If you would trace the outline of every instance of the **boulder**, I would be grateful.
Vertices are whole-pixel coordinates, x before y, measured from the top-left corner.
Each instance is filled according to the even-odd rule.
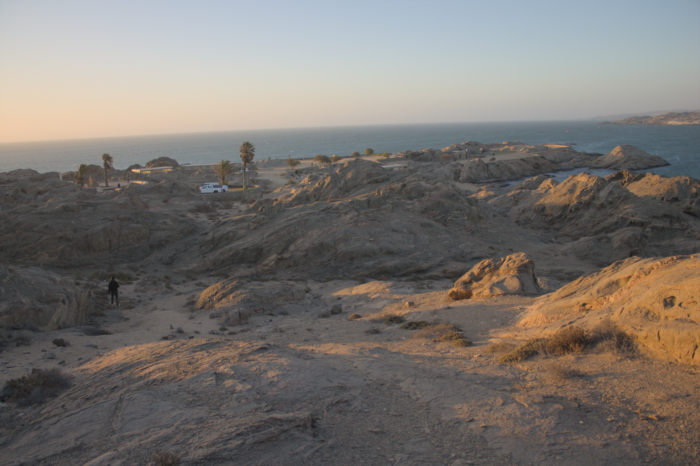
[[[621,170],[621,169],[632,170],[637,170],[670,165],[666,160],[658,156],[649,154],[642,150],[634,146],[628,145],[621,145],[616,147],[609,153],[600,157],[591,164],[591,168],[603,168]]]
[[[499,260],[487,259],[480,262],[458,280],[448,294],[450,298],[455,300],[506,295],[537,295],[540,291],[534,271],[535,266],[533,261],[529,259],[525,253],[515,253]]]
[[[656,355],[666,359],[674,359],[700,365],[700,255],[692,255],[645,259],[634,257],[616,262],[600,271],[586,275],[552,293],[542,297],[528,309],[518,325],[522,327],[541,327],[545,330],[553,330],[563,325],[576,325],[589,330],[608,318]]]

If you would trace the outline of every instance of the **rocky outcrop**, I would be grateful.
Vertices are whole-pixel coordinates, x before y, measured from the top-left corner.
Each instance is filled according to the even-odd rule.
[[[543,181],[537,189],[532,189],[536,183],[522,183],[505,194],[489,199],[489,204],[507,209],[519,225],[533,229],[549,231],[574,242],[564,246],[567,251],[579,257],[593,259],[603,265],[634,255],[691,254],[700,251],[700,222],[698,218],[685,212],[684,207],[648,197],[639,197],[623,186],[622,182],[612,181],[582,173],[555,185],[548,180]]]
[[[247,319],[252,313],[260,314],[273,312],[282,307],[289,310],[294,308],[293,303],[304,300],[306,293],[305,286],[291,282],[250,282],[246,280],[226,279],[206,289],[200,294],[195,308],[202,310],[216,310],[212,315],[219,317],[223,325],[231,325]]]
[[[480,239],[465,244],[464,233],[476,227],[484,218],[474,200],[439,176],[384,170],[374,162],[351,161],[323,178],[278,190],[276,199],[268,199],[251,204],[246,215],[226,219],[216,225],[198,249],[204,260],[195,270],[225,270],[238,277],[254,274],[285,274],[290,277],[301,274],[321,280],[343,277],[361,279],[372,277],[406,276],[445,268],[449,264],[485,256],[485,247]]]
[[[167,166],[178,167],[179,163],[175,160],[169,157],[160,157],[150,161],[146,164],[146,168],[160,167]]]
[[[563,324],[571,324],[591,329],[605,319],[611,320],[621,328],[636,337],[637,341],[648,348],[655,354],[664,358],[700,364],[700,255],[643,259],[636,257],[617,262],[596,273],[587,275],[538,300],[527,312],[518,325],[524,327],[539,326],[546,330],[556,329]]]
[[[618,170],[626,169],[627,170],[638,170],[670,165],[667,161],[661,157],[649,154],[642,150],[634,146],[628,145],[621,145],[616,147],[609,153],[600,157],[591,164],[591,168],[602,168]]]
[[[524,253],[515,253],[499,260],[487,259],[480,262],[458,280],[448,294],[449,298],[456,300],[505,295],[536,295],[540,290],[534,271],[535,265]]]
[[[58,275],[38,268],[8,267],[0,266],[0,326],[4,327],[8,325],[26,325],[36,327],[46,331],[78,325],[86,323],[88,317],[89,297],[86,291],[74,286],[69,280]]]
[[[506,181],[519,179],[543,173],[557,171],[559,166],[540,156],[533,156],[520,159],[505,160],[489,162],[485,162],[481,159],[470,160],[463,164],[457,180],[461,182],[478,183],[498,181]]]
[[[134,190],[115,191],[99,195],[93,190],[82,189],[74,185],[52,180],[55,185],[44,191],[45,184],[37,185],[31,190],[15,186],[13,190],[16,200],[15,205],[2,204],[3,208],[0,214],[0,260],[12,263],[50,263],[70,266],[87,263],[108,256],[114,259],[134,259],[194,233],[195,229],[191,222],[179,216],[165,213],[150,212],[148,206]]]

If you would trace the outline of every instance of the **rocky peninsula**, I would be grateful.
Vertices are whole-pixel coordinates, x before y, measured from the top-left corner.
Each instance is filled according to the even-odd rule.
[[[240,169],[229,176],[230,192],[201,195],[197,185],[217,179],[210,168],[182,165],[173,160],[154,160],[144,166],[173,168],[149,173],[109,170],[109,187],[104,186],[104,168],[94,165],[83,187],[73,182],[73,173],[41,173],[26,169],[0,174],[0,407],[0,454],[3,464],[109,465],[152,464],[424,465],[695,464],[700,456],[700,350],[700,180],[688,177],[664,177],[643,171],[669,162],[633,146],[619,146],[607,154],[588,154],[563,144],[483,143],[471,141],[443,148],[350,158],[319,165],[305,159],[292,169],[285,160],[262,160],[250,165],[247,190],[242,189]],[[601,178],[584,171],[557,183],[549,173],[586,167],[612,169],[613,174]],[[106,283],[113,275],[120,283],[120,307],[109,304]]]
[[[700,125],[700,112],[683,112],[679,113],[675,112],[670,112],[665,114],[657,116],[634,116],[610,122],[611,121],[604,121],[599,124],[603,125]]]

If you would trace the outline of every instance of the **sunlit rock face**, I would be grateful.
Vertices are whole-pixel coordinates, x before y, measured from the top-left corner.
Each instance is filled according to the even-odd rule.
[[[536,295],[540,290],[534,273],[535,265],[524,253],[517,253],[498,260],[488,259],[480,262],[456,282],[453,289],[448,294],[451,299],[463,299],[498,296],[503,295]]]

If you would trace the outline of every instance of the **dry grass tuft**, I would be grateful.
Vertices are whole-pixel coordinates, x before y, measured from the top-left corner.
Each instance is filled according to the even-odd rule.
[[[546,369],[552,379],[556,381],[563,381],[571,378],[578,377],[582,377],[584,374],[580,371],[576,369],[562,365],[562,364],[554,362],[548,365]]]
[[[412,330],[419,330],[428,327],[437,325],[436,323],[432,323],[427,321],[410,321],[403,323],[400,327],[401,329]]]
[[[596,351],[600,353],[617,353],[623,355],[633,355],[637,353],[637,348],[633,338],[628,334],[619,328],[616,324],[606,318],[590,332],[590,339],[592,343],[596,344]]]
[[[362,318],[362,316],[361,315],[357,313],[352,313],[348,318],[348,320],[357,320]]]
[[[439,324],[425,327],[418,331],[413,335],[413,338],[433,339],[434,340],[438,339],[447,334],[455,332],[460,332],[461,330],[457,327],[451,324]]]
[[[545,351],[550,354],[561,355],[577,352],[582,352],[589,344],[589,340],[582,328],[571,326],[559,330],[546,342]]]
[[[537,338],[528,340],[522,345],[500,357],[496,360],[500,363],[512,364],[513,363],[522,361],[540,352],[545,343],[546,339]]]
[[[376,327],[373,327],[365,331],[365,333],[370,334],[377,334],[381,333],[381,331],[380,329]]]
[[[495,343],[497,344],[492,344],[487,347],[486,352],[489,354],[493,354],[498,353],[498,354],[510,352],[516,348],[516,345],[508,343]]]
[[[436,339],[432,340],[435,342],[450,342],[453,346],[458,347],[465,347],[472,346],[473,343],[469,340],[460,332],[449,332]]]

